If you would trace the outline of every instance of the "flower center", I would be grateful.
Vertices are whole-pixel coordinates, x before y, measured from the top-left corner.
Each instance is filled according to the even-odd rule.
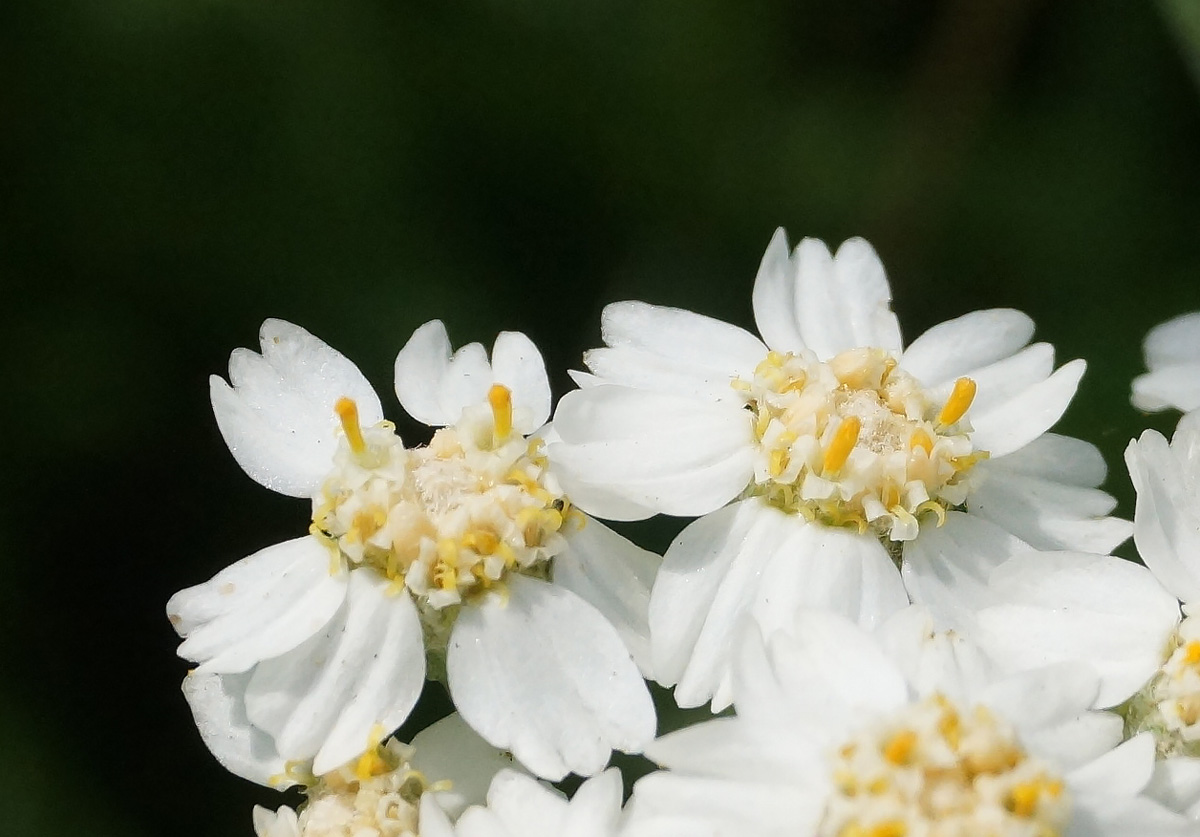
[[[1125,712],[1127,730],[1130,735],[1145,731],[1153,733],[1160,757],[1188,756],[1200,758],[1200,616],[1189,616],[1181,622],[1173,639],[1165,662],[1146,687],[1127,704]]]
[[[352,567],[370,567],[392,581],[397,592],[406,588],[416,599],[428,632],[445,632],[457,611],[455,606],[476,595],[501,587],[508,571],[548,577],[550,559],[566,545],[560,530],[571,508],[551,480],[538,441],[530,441],[512,430],[511,394],[499,384],[489,393],[488,404],[466,409],[457,425],[438,430],[427,447],[406,450],[390,422],[361,429],[353,401],[342,398],[335,407],[345,432],[334,459],[334,467],[314,505],[312,532],[331,546],[338,566],[343,555]]]
[[[1024,752],[1010,727],[980,705],[965,714],[943,696],[937,695],[905,708],[899,716],[864,730],[833,754],[833,789],[817,837],[901,837],[920,834],[935,837],[985,833],[994,837],[1057,837],[1070,820],[1070,797],[1060,776],[1046,763]]]
[[[747,494],[761,496],[782,510],[835,526],[855,526],[864,533],[870,529],[893,542],[915,539],[921,514],[932,513],[940,524],[949,508],[963,504],[968,493],[967,472],[988,454],[975,450],[969,437],[971,427],[965,416],[975,394],[974,381],[959,377],[949,397],[940,404],[884,350],[862,348],[846,351],[823,363],[807,351],[800,354],[771,352],[757,367],[752,380],[736,379],[732,386],[741,392],[754,419],[754,433],[759,442],[754,484]]]

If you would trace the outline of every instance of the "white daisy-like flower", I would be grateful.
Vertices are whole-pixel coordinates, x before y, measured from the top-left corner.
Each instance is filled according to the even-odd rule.
[[[584,781],[569,800],[560,793],[526,775],[510,770],[500,771],[488,789],[486,806],[474,806],[466,810],[455,826],[454,837],[617,837],[623,825],[621,774],[615,767]]]
[[[490,362],[482,345],[472,343],[454,352],[439,320],[419,328],[396,360],[396,395],[413,417],[439,428],[427,447],[406,448],[382,414],[380,402],[359,370],[343,356],[296,325],[269,319],[261,331],[262,355],[239,349],[230,358],[230,384],[214,375],[211,398],[222,433],[243,470],[268,488],[312,500],[313,523],[308,536],[266,548],[173,597],[166,610],[181,637],[180,655],[199,664],[183,684],[202,734],[217,757],[234,772],[257,781],[287,784],[285,763],[313,760],[313,772],[324,773],[362,753],[376,725],[390,732],[407,718],[428,673],[446,682],[458,711],[477,732],[543,777],[597,773],[614,749],[636,752],[654,735],[654,709],[634,658],[648,664],[646,609],[656,558],[571,507],[547,468],[539,438],[527,438],[544,423],[550,408],[549,384],[538,349],[522,334],[506,332],[497,337]]]
[[[1144,796],[1154,765],[1153,741],[1145,735],[1121,744],[1121,718],[1089,709],[1097,683],[1088,666],[1065,665],[1009,677],[996,677],[983,656],[961,636],[933,633],[924,613],[902,611],[875,636],[833,613],[802,610],[791,627],[766,637],[749,620],[738,644],[734,718],[718,718],[662,737],[646,753],[666,769],[638,781],[629,809],[629,837],[728,835],[812,835],[816,837],[869,837],[991,835],[995,837],[1096,837],[1181,835],[1195,832],[1184,818]]]
[[[1131,700],[1125,711],[1131,731],[1150,731],[1157,740],[1160,755],[1167,759],[1162,766],[1164,786],[1172,789],[1170,794],[1200,819],[1200,411],[1183,415],[1169,443],[1159,432],[1148,430],[1129,444],[1124,456],[1137,494],[1134,522],[1134,539],[1143,562],[1179,602],[1183,617],[1157,659],[1159,665],[1151,681]]]
[[[1133,380],[1131,400],[1134,406],[1144,411],[1158,411],[1174,408],[1185,412],[1200,409],[1200,311],[1176,317],[1153,328],[1146,336],[1143,347],[1145,363],[1149,371]]]
[[[513,768],[512,758],[486,744],[454,714],[420,732],[408,746],[393,738],[369,749],[352,762],[319,777],[307,777],[304,786],[306,800],[297,810],[285,805],[274,811],[256,806],[253,818],[256,837],[437,837],[449,833],[450,823],[470,805],[483,804],[490,781],[500,773],[526,776]]]
[[[670,546],[652,592],[650,615],[655,674],[683,706],[729,704],[728,654],[735,617],[749,609],[763,623],[787,619],[798,605],[831,606],[869,626],[910,601],[896,565],[918,578],[934,574],[923,535],[941,526],[958,540],[968,555],[990,546],[966,521],[985,520],[1036,548],[1106,552],[1129,536],[1130,524],[1107,516],[1115,501],[1097,488],[1106,475],[1103,460],[1093,445],[1045,432],[1065,411],[1085,368],[1081,359],[1054,370],[1054,350],[1046,343],[1028,345],[1034,324],[1021,312],[1003,309],[976,312],[933,327],[904,349],[882,265],[867,242],[852,238],[833,255],[816,239],[804,239],[791,255],[781,229],[767,249],[754,286],[753,309],[762,339],[734,326],[686,311],[633,302],[610,304],[601,318],[605,346],[584,355],[591,373],[576,376],[582,388],[562,398],[553,422],[559,438],[547,448],[565,488],[579,506],[604,518],[631,519],[658,513],[701,516]]]

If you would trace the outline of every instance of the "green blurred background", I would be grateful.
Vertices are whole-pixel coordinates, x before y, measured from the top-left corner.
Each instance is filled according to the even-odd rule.
[[[224,773],[201,747],[177,685],[185,670],[162,608],[169,594],[308,524],[306,504],[269,494],[240,473],[219,437],[208,406],[206,376],[223,372],[231,348],[255,345],[258,324],[268,315],[295,320],[354,358],[383,393],[390,393],[391,360],[415,326],[443,317],[456,344],[520,328],[542,345],[560,394],[583,349],[597,342],[600,306],[627,297],[685,307],[750,326],[749,288],[774,227],[835,242],[856,234],[872,240],[888,267],[906,336],[976,307],[1011,306],[1030,312],[1064,359],[1085,356],[1092,366],[1062,429],[1100,444],[1114,469],[1109,486],[1132,513],[1120,451],[1146,425],[1168,430],[1174,416],[1141,417],[1127,404],[1145,330],[1173,314],[1200,308],[1200,52],[1196,0],[1161,5],[1110,0],[885,0],[866,2],[513,0],[314,3],[9,0],[0,6],[0,282],[3,286],[6,498],[0,523],[0,771],[6,835],[251,835],[249,806],[280,798]],[[664,547],[677,523],[634,527],[649,546]]]

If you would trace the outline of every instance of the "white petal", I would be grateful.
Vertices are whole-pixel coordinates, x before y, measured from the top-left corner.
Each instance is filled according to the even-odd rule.
[[[438,397],[438,389],[448,369],[452,348],[444,324],[439,320],[433,320],[417,328],[397,356],[394,366],[394,382],[396,395],[404,410],[412,417],[429,426],[444,426],[452,423],[459,417],[448,415]]]
[[[551,400],[550,386],[542,356],[536,345],[523,333],[505,331],[498,335],[493,345],[492,356],[493,383],[498,383],[507,387],[512,395],[514,410],[514,428],[523,435],[529,435],[545,424],[550,414]]]
[[[1138,409],[1149,412],[1174,408],[1185,412],[1200,408],[1200,362],[1170,364],[1139,376],[1133,380],[1131,403]]]
[[[756,325],[766,344],[776,351],[798,353],[806,347],[801,336],[796,318],[795,293],[796,286],[795,267],[790,259],[786,234],[783,228],[778,228],[774,233],[760,264],[753,288],[752,302]]]
[[[552,582],[573,592],[597,609],[617,630],[644,676],[650,677],[652,669],[648,615],[651,586],[661,561],[660,557],[637,546],[597,520],[585,516],[580,526],[569,521],[563,530],[568,548],[554,557]]]
[[[1030,387],[1046,379],[1054,371],[1054,348],[1048,343],[1038,343],[1023,348],[1014,354],[986,366],[967,371],[965,375],[973,380],[977,387],[977,394],[972,402],[970,415],[979,415],[1001,405]],[[951,395],[957,379],[951,379],[930,389],[930,396],[934,401],[943,402]]]
[[[1200,758],[1175,757],[1157,761],[1152,779],[1146,789],[1146,795],[1174,811],[1187,814],[1193,821],[1200,820]]]
[[[613,348],[625,347],[643,351],[669,361],[683,362],[689,365],[700,380],[707,380],[715,376],[724,377],[727,382],[737,377],[748,378],[767,353],[767,348],[758,338],[741,328],[689,311],[632,301],[624,301],[607,305],[601,315],[602,336],[606,345]],[[611,380],[612,383],[627,384],[624,380]]]
[[[1105,516],[1116,504],[1115,498],[1097,489],[1063,484],[1053,479],[1034,478],[1007,471],[1001,466],[1008,457],[979,463],[979,483],[966,502],[970,512],[988,519],[1021,538],[1035,548],[1052,550],[1067,549],[1106,554],[1128,538],[1134,532],[1130,521]]]
[[[357,367],[334,349],[301,328],[281,320],[268,319],[260,330],[262,356],[243,349],[235,350],[230,359],[230,386],[218,376],[210,377],[210,396],[218,426],[235,459],[246,473],[261,484],[279,493],[301,497],[315,494],[329,470],[341,427],[333,407],[342,396],[355,400],[362,425],[369,426],[382,420],[382,408],[375,392]]]
[[[411,764],[433,785],[448,779],[450,786],[447,790],[430,791],[437,797],[439,806],[453,817],[457,817],[470,805],[485,803],[489,786],[498,772],[515,767],[512,756],[488,744],[455,712],[418,733],[411,742],[415,751]]]
[[[996,668],[974,642],[970,641],[964,631],[936,630],[936,622],[927,607],[912,605],[894,614],[873,633],[889,657],[900,670],[913,693],[919,696],[942,695],[957,702],[970,704],[976,702],[977,696],[996,679]]]
[[[1162,662],[1161,654],[1179,617],[1178,604],[1144,567],[1113,557],[1060,552],[1043,552],[1017,556],[996,569],[989,580],[989,589],[998,603],[979,612],[974,637],[996,661],[1011,670],[1022,670],[1061,661],[1082,660],[1094,666],[1102,679],[1096,707],[1115,706],[1138,690]]]
[[[891,662],[877,641],[859,626],[829,611],[803,610],[797,613],[792,627],[786,631],[777,631],[765,639],[757,628],[749,625],[741,636],[737,651],[736,706],[739,716],[753,723],[778,724],[781,718],[799,727],[838,735],[839,727],[861,723],[862,718],[893,711],[908,702],[908,687],[899,669]]]
[[[649,616],[656,678],[667,687],[687,679],[687,684],[675,692],[675,701],[683,707],[704,704],[720,685],[729,681],[733,636],[739,620],[747,614],[757,592],[759,578],[773,548],[787,535],[786,517],[755,500],[746,500],[701,517],[684,529],[667,550],[651,594]]]
[[[993,709],[1013,723],[1024,734],[1068,723],[1088,710],[1096,697],[1100,685],[1096,672],[1086,662],[1074,661],[1020,672],[993,682],[977,698],[979,702]]]
[[[331,552],[311,535],[268,547],[226,568],[208,581],[176,593],[167,604],[168,617],[185,641],[178,647],[179,656],[201,663],[200,672],[227,673],[245,671],[260,661],[288,652],[323,628],[343,602],[346,593],[347,573],[338,563],[331,568]]]
[[[1031,442],[1055,424],[1065,411],[1075,393],[1086,366],[1084,360],[1074,360],[1061,367],[1045,380],[1026,389],[1006,402],[991,409],[972,414],[971,421],[975,428],[972,440],[976,447],[990,452],[993,457],[999,457],[1016,450]]]
[[[1200,362],[1200,311],[1179,316],[1160,324],[1149,331],[1144,342],[1144,355],[1147,367],[1153,369],[1172,364],[1192,362]]]
[[[661,393],[695,397],[709,402],[728,402],[740,408],[745,402],[744,396],[731,386],[732,379],[727,370],[700,367],[688,359],[666,358],[643,349],[622,346],[613,348],[599,348],[586,351],[584,361],[594,374],[585,378],[581,372],[572,376],[581,387],[610,383]]]
[[[470,343],[459,348],[449,360],[446,370],[437,385],[437,397],[443,416],[452,417],[451,423],[457,422],[464,408],[484,403],[493,381],[493,373],[483,346],[478,343]]]
[[[277,752],[270,737],[251,723],[246,716],[244,697],[250,674],[220,675],[191,673],[183,680],[182,688],[203,741],[221,765],[236,775],[257,783],[282,789],[297,784],[286,775],[286,759]]]
[[[462,717],[492,745],[510,750],[519,761],[540,776],[557,780],[570,771],[589,776],[604,767],[612,749],[638,753],[655,734],[655,713],[646,687],[615,629],[593,607],[565,588],[517,575],[509,580],[507,599],[494,595],[477,604],[464,607],[451,635],[447,664],[450,693]]]
[[[424,793],[419,800],[418,817],[421,837],[464,837],[460,834],[456,834],[455,829],[446,813],[441,807],[438,801],[438,794],[430,793]]]
[[[1059,767],[1069,770],[1091,761],[1119,744],[1124,738],[1124,720],[1116,713],[1105,711],[1088,711],[1065,723],[1036,731],[1022,731],[1022,741],[1030,752],[1053,760]]]
[[[901,367],[916,377],[927,387],[934,387],[1014,354],[1029,342],[1034,330],[1033,321],[1026,315],[1013,309],[991,309],[970,313],[934,326],[914,340],[901,357]]]
[[[1124,455],[1136,493],[1134,536],[1140,557],[1165,587],[1183,602],[1200,602],[1200,513],[1195,496],[1189,489],[1180,463],[1163,437],[1154,430],[1144,432],[1139,440],[1130,442]]]
[[[1082,440],[1047,432],[1020,449],[996,460],[989,460],[989,467],[1043,479],[1049,478],[1056,482],[1094,489],[1103,483],[1107,474],[1107,466],[1097,446]]]
[[[572,837],[608,837],[616,834],[621,812],[623,793],[621,773],[615,768],[611,768],[584,782],[571,798],[564,829],[560,834]]]
[[[805,786],[775,782],[769,777],[757,776],[717,779],[681,775],[659,770],[638,780],[629,807],[629,823],[622,837],[739,837],[746,834],[755,837],[780,837],[815,834],[822,818],[829,789],[827,781]]]
[[[567,828],[568,801],[558,792],[525,775],[507,771],[498,774],[488,791],[488,812],[492,819],[488,830],[481,830],[469,821],[459,823],[459,831],[462,836],[502,834],[513,837],[575,837],[576,832]],[[502,830],[495,830],[498,825]]]
[[[652,393],[608,384],[569,393],[560,400],[553,423],[562,441],[548,445],[546,450],[570,495],[572,482],[595,486],[635,505],[674,515],[701,515],[725,504],[745,488],[753,474],[753,431],[748,412],[728,405],[710,404],[696,399]],[[584,509],[595,513],[578,493],[571,498]]]
[[[1083,794],[1127,798],[1137,795],[1147,786],[1153,774],[1155,758],[1155,743],[1152,735],[1144,733],[1134,737],[1090,762],[1070,772],[1066,778],[1071,789]]]
[[[1030,550],[1028,545],[1005,530],[983,519],[959,512],[950,512],[944,525],[939,528],[924,527],[918,537],[904,546],[902,573],[911,601],[929,607],[940,627],[954,627],[960,630],[971,625],[976,611],[994,601],[994,595],[986,586],[993,569],[1012,556]]]
[[[798,246],[793,257],[796,263],[795,311],[800,334],[806,346],[814,351],[820,360],[827,360],[843,350],[860,347],[873,347],[899,352],[901,345],[898,323],[890,308],[890,290],[883,267],[871,246],[861,238],[852,238],[843,243],[836,255],[831,257],[824,243],[816,239],[804,238]]]
[[[346,602],[324,631],[293,651],[258,665],[247,690],[247,714],[254,724],[272,734],[278,750],[290,760],[315,758],[313,769],[316,774],[326,773],[367,750],[372,730],[377,724],[389,732],[399,726],[408,716],[423,686],[425,661],[420,622],[409,595],[388,593],[389,582],[368,569],[352,570]]]

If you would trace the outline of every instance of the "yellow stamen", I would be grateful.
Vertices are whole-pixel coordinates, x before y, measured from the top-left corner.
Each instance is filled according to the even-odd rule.
[[[1185,647],[1184,664],[1194,665],[1200,662],[1200,641],[1189,641]]]
[[[910,730],[903,730],[895,735],[885,744],[882,754],[886,760],[895,765],[900,766],[907,764],[911,759],[918,740],[917,732]]]
[[[493,384],[488,393],[488,400],[493,413],[496,440],[501,441],[507,438],[512,430],[512,398],[511,391],[505,386],[501,384]]]
[[[823,474],[836,473],[844,465],[857,442],[861,427],[861,422],[857,417],[851,416],[844,419],[835,433],[833,439],[825,451],[823,462]]]
[[[334,409],[338,416],[352,451],[357,454],[363,453],[366,446],[361,431],[357,407],[355,400],[342,396],[335,404]]]
[[[384,732],[382,725],[376,723],[368,734],[368,748],[358,760],[355,766],[355,775],[360,781],[364,781],[374,776],[388,772],[391,768],[381,756],[379,751]]]
[[[925,452],[927,456],[932,454],[934,446],[934,441],[923,429],[917,428],[910,437],[909,448],[914,451],[918,448],[922,448]]]
[[[976,394],[976,383],[968,377],[962,377],[957,379],[950,395],[937,418],[937,422],[942,425],[950,425],[960,420],[968,410]]]

